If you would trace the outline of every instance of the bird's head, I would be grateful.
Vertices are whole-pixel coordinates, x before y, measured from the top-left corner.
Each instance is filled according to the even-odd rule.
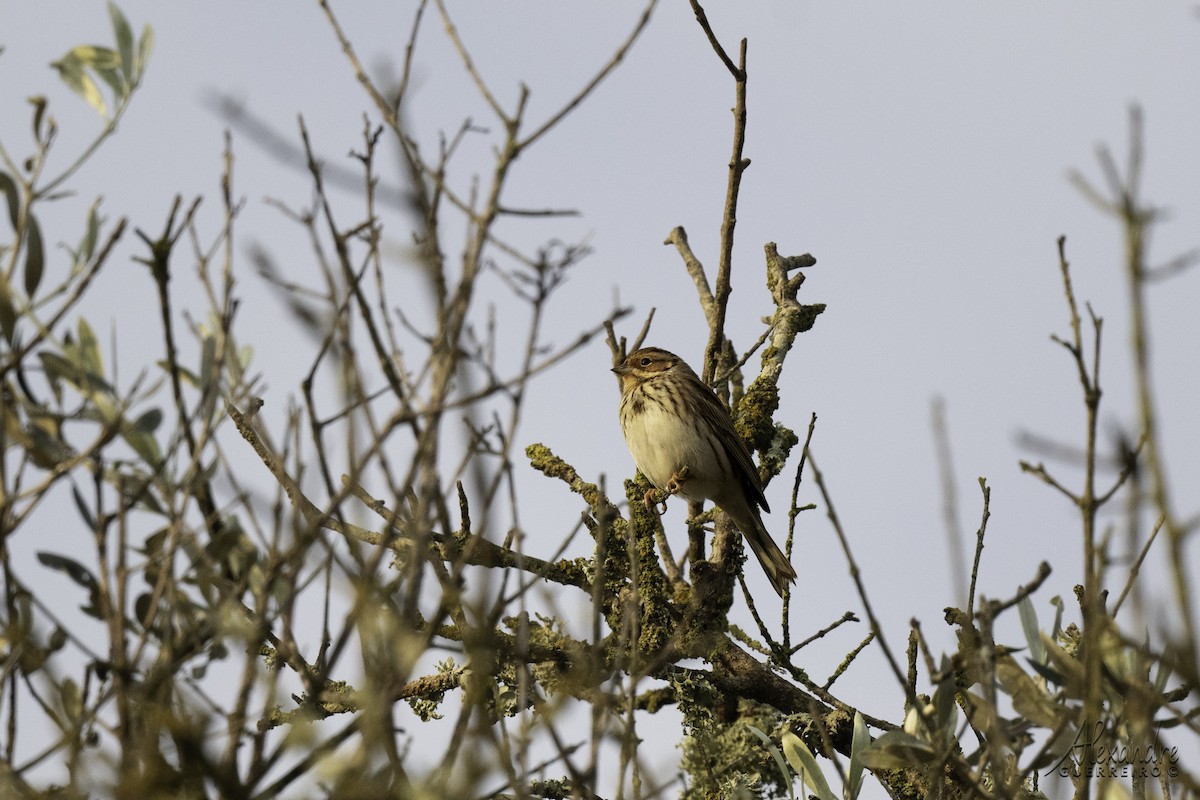
[[[676,369],[681,366],[686,370],[687,368],[682,359],[670,352],[659,348],[649,347],[640,349],[631,354],[619,365],[611,370],[621,378],[623,392],[627,391],[635,386]]]

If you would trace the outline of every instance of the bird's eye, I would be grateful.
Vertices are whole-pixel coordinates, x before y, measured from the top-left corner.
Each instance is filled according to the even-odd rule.
[[[652,359],[649,357],[643,357],[640,361],[640,365],[643,367],[649,367],[652,363]]]

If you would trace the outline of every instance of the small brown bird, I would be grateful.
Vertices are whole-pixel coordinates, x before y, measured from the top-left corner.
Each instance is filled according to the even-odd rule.
[[[776,591],[782,596],[787,585],[796,580],[796,572],[764,526],[759,509],[770,511],[749,449],[736,432],[730,414],[714,393],[680,357],[660,348],[643,348],[629,355],[623,363],[612,370],[621,378],[620,424],[638,470],[657,488],[695,500],[710,500],[728,515],[754,552]],[[688,471],[682,481],[679,474],[686,466]]]

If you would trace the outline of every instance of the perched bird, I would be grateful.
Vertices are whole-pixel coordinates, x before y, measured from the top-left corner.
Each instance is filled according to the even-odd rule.
[[[776,591],[782,596],[785,587],[796,579],[796,572],[764,526],[759,509],[770,511],[749,449],[736,432],[730,414],[718,397],[679,356],[658,348],[643,348],[629,355],[623,363],[612,369],[621,379],[620,424],[637,468],[656,488],[694,500],[710,500],[728,515],[754,552]]]

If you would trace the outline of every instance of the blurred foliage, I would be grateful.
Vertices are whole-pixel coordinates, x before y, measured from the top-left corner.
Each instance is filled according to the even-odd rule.
[[[786,619],[766,621],[744,592],[758,627],[752,634],[729,625],[742,547],[720,513],[690,520],[690,570],[671,554],[660,518],[640,502],[650,488],[639,475],[615,497],[541,443],[513,450],[529,382],[606,329],[614,357],[627,348],[613,326],[627,311],[616,307],[564,347],[542,331],[545,308],[588,247],[553,240],[527,254],[496,234],[500,192],[516,159],[586,97],[598,79],[541,125],[524,125],[525,104],[505,112],[471,71],[501,124],[495,137],[496,170],[484,192],[455,193],[444,177],[458,140],[483,133],[469,122],[433,156],[422,153],[399,114],[407,77],[383,89],[367,76],[326,3],[330,26],[377,110],[353,156],[366,192],[350,224],[324,193],[327,172],[302,127],[303,150],[318,201],[305,211],[282,210],[312,241],[320,278],[304,288],[263,252],[250,257],[309,338],[311,367],[296,405],[266,414],[249,347],[238,343],[232,149],[226,149],[221,228],[211,246],[177,247],[197,241],[196,208],[177,199],[159,236],[138,232],[144,277],[157,290],[162,357],[123,381],[79,307],[130,225],[104,217],[97,198],[73,230],[43,231],[44,209],[72,190],[71,177],[112,133],[144,77],[154,38],[148,26],[139,37],[111,3],[113,46],[74,46],[52,67],[103,119],[95,139],[51,173],[57,126],[45,96],[31,97],[32,153],[19,160],[0,144],[0,189],[8,214],[0,242],[0,709],[0,796],[37,798],[364,797],[754,797],[1035,798],[1048,789],[1081,798],[1196,796],[1197,780],[1172,744],[1196,736],[1196,634],[1185,613],[1147,635],[1119,614],[1127,597],[1139,598],[1138,567],[1162,529],[1174,548],[1191,532],[1141,480],[1163,472],[1146,423],[1109,486],[1098,486],[1099,318],[1087,307],[1093,338],[1086,337],[1062,243],[1059,256],[1072,333],[1061,338],[1088,409],[1083,489],[1068,489],[1040,463],[1022,465],[1080,509],[1085,581],[1044,620],[1034,600],[1052,574],[1047,563],[1003,601],[975,595],[991,500],[986,481],[968,607],[945,609],[958,648],[932,653],[915,621],[904,656],[892,653],[860,583],[870,633],[818,685],[803,646],[859,619],[852,613],[795,645]],[[765,276],[775,307],[758,344],[741,355],[719,335],[711,352],[732,390],[739,424],[773,478],[799,453],[796,487],[807,464],[855,577],[858,569],[811,451],[780,418],[779,378],[795,336],[811,328],[824,307],[797,299],[811,255],[782,257],[768,244]],[[560,546],[528,547],[517,511],[539,503],[519,496],[513,472],[532,467],[580,497],[584,513]],[[895,704],[875,712],[833,692],[834,682],[865,647],[880,651],[894,674]],[[431,298],[431,323],[385,301],[384,221],[411,236],[418,280],[397,296]],[[381,139],[394,146],[411,183],[408,206],[391,215],[376,204]],[[518,344],[502,339],[479,295],[490,279],[509,287],[528,315]],[[1138,205],[1135,177],[1106,168],[1126,232],[1139,243],[1153,214]],[[1129,499],[1132,552],[1115,552],[1115,537],[1098,535],[1097,512],[1112,499]],[[677,740],[643,736],[642,721],[669,708],[680,718]],[[466,242],[448,243],[439,219],[447,209],[467,212]],[[668,747],[679,748],[679,775],[659,776],[651,767]],[[692,273],[704,275],[680,228],[671,234]],[[644,26],[653,4],[599,76],[616,67]],[[762,344],[761,372],[743,392],[741,371]],[[1181,567],[1172,590],[1185,609],[1193,575]],[[564,558],[575,535],[590,540],[590,556]],[[725,302],[697,280],[706,315]],[[747,76],[724,57],[742,91]],[[704,524],[717,530],[705,557]],[[441,4],[447,35],[461,45]],[[55,253],[46,242],[75,241]]]

